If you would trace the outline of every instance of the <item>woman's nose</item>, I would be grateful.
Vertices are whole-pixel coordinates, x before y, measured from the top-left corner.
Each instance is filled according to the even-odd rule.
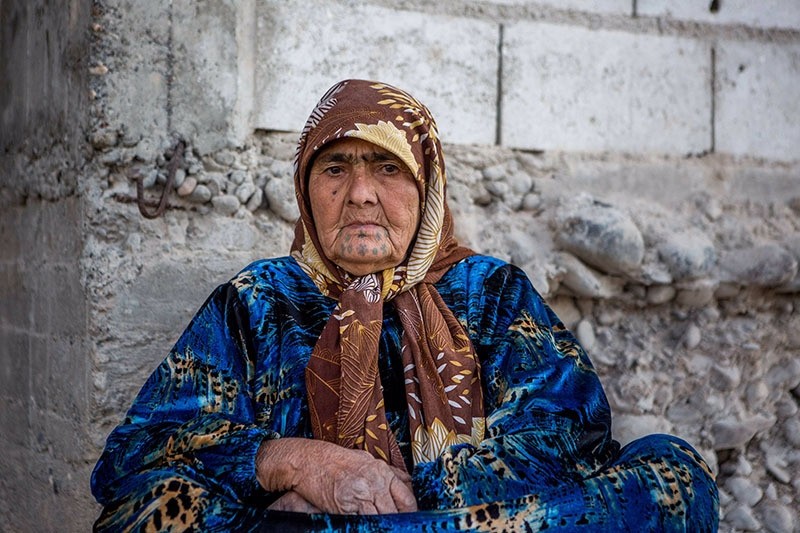
[[[377,195],[375,179],[369,171],[366,165],[355,165],[348,193],[348,202],[359,206],[377,203]]]

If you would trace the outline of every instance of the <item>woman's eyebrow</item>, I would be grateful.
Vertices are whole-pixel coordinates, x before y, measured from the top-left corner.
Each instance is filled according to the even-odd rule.
[[[334,162],[349,163],[351,164],[356,162],[356,158],[352,153],[340,152],[328,152],[320,155],[315,162],[326,163]],[[383,151],[373,151],[361,155],[360,159],[366,162],[399,161],[399,159],[393,154]]]

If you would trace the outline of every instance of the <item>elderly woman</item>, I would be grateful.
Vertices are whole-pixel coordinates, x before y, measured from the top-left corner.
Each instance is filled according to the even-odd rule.
[[[301,135],[295,163],[295,183],[300,213],[290,257],[257,261],[212,293],[162,364],[147,381],[121,424],[113,431],[92,476],[93,493],[104,508],[95,530],[361,530],[595,531],[599,530],[716,531],[718,518],[717,490],[710,470],[694,449],[677,438],[662,435],[643,438],[621,450],[610,434],[610,409],[595,371],[583,350],[517,268],[493,258],[478,255],[456,243],[445,195],[445,165],[434,121],[425,107],[402,90],[380,83],[348,79],[332,87],[313,111]]]

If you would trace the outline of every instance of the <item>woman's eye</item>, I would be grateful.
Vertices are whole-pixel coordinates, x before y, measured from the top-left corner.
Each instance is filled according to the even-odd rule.
[[[386,164],[382,165],[381,169],[383,173],[388,174],[394,174],[398,172],[400,170],[398,166],[394,164],[388,163],[390,164]]]
[[[342,167],[338,166],[333,166],[325,169],[325,173],[331,176],[337,176],[341,175],[344,171]]]

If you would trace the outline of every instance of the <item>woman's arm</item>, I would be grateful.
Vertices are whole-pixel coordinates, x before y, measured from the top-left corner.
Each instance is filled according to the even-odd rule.
[[[478,446],[456,445],[436,461],[416,465],[413,478],[421,508],[449,508],[518,497],[532,492],[547,484],[555,485],[593,470],[617,448],[610,435],[610,410],[598,378],[584,351],[540,297],[521,270],[492,260],[475,261],[457,274],[465,278],[439,290],[448,303],[453,302],[454,313],[464,321],[481,359],[487,429],[485,440]]]
[[[260,442],[278,436],[255,425],[253,401],[249,387],[253,373],[252,349],[249,345],[248,314],[234,286],[226,283],[214,291],[198,312],[166,358],[153,373],[142,388],[123,421],[108,437],[105,449],[92,474],[92,491],[99,502],[105,504],[115,499],[115,489],[129,475],[152,467],[166,467],[179,463],[189,466],[206,481],[233,497],[242,501],[264,493],[256,479],[254,460]]]

